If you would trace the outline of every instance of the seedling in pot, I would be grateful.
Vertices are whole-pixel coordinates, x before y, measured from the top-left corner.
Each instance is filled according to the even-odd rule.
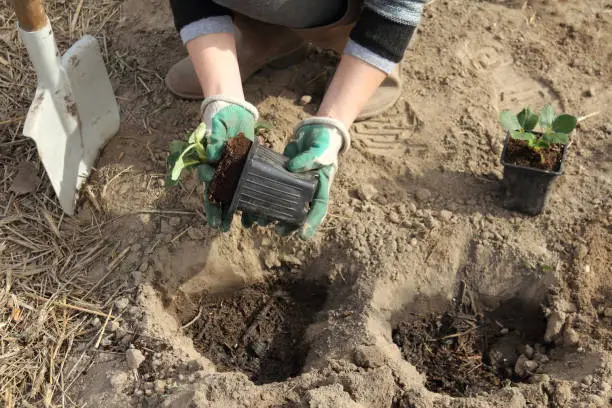
[[[298,226],[304,222],[318,185],[317,172],[291,173],[286,168],[288,158],[258,143],[258,141],[252,142],[241,133],[229,140],[220,161],[215,165],[215,173],[208,186],[208,199],[213,205],[220,206],[228,218],[237,210],[248,212],[251,215],[284,222]],[[192,169],[206,162],[205,134],[206,128],[202,123],[189,137],[187,142],[179,140],[171,142],[168,163],[169,167],[166,180],[166,186],[177,185],[183,170]],[[256,135],[261,129],[270,129],[266,124],[259,123],[255,130]]]
[[[557,116],[552,106],[548,104],[540,111],[539,115],[526,106],[517,116],[509,111],[502,111],[499,117],[502,126],[507,132],[501,159],[504,169],[504,184],[506,188],[506,196],[505,207],[531,215],[536,215],[542,212],[546,206],[554,182],[562,173],[570,133],[575,129],[577,122],[577,117],[565,114]],[[539,124],[539,131],[534,131]]]
[[[548,103],[541,111],[539,115],[534,112],[528,107],[525,108],[517,115],[508,110],[504,111],[500,114],[500,121],[504,129],[508,131],[513,139],[526,141],[529,148],[538,153],[540,157],[541,162],[545,163],[545,158],[542,154],[542,149],[548,149],[551,145],[556,144],[566,145],[569,140],[569,134],[575,129],[577,122],[577,118],[568,114],[564,114],[557,116],[552,106]],[[539,123],[542,132],[532,132]]]

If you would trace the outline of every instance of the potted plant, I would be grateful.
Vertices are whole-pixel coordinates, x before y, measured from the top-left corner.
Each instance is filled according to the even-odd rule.
[[[504,167],[503,183],[506,189],[506,196],[505,207],[515,210],[531,215],[538,215],[545,209],[555,180],[563,173],[566,157],[569,134],[576,128],[577,118],[568,114],[557,115],[553,107],[549,104],[542,108],[539,114],[526,107],[517,115],[508,110],[501,112],[499,118],[502,126],[506,131],[504,146],[501,156],[501,163]],[[539,124],[539,131],[534,130]]]
[[[298,226],[305,222],[310,204],[314,197],[318,184],[316,172],[292,173],[286,169],[287,157],[273,151],[258,142],[257,137],[253,143],[242,134],[238,134],[227,143],[220,161],[216,165],[215,174],[208,188],[208,197],[212,204],[219,205],[230,216],[240,210],[256,216],[264,216],[273,220],[282,221]],[[187,141],[179,140],[172,141],[169,146],[168,169],[165,185],[170,186],[178,184],[183,170],[192,169],[206,162],[205,124],[201,124],[189,137]]]

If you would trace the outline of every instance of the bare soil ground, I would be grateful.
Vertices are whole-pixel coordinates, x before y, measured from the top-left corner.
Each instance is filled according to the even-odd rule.
[[[164,189],[168,142],[184,136],[198,124],[199,102],[177,100],[164,87],[162,77],[185,53],[174,29],[166,0],[137,0],[90,2],[49,0],[47,4],[62,51],[85,32],[99,38],[121,108],[122,126],[119,134],[107,145],[82,196],[77,217],[62,216],[31,142],[20,135],[36,80],[15,30],[14,16],[5,3],[0,10],[0,296],[0,393],[6,406],[185,407],[604,407],[612,405],[612,202],[612,124],[612,2],[605,0],[480,1],[438,0],[427,6],[419,34],[403,63],[404,94],[391,111],[353,127],[354,147],[342,161],[332,192],[331,213],[314,241],[305,243],[295,237],[279,238],[266,228],[242,229],[237,221],[227,235],[208,230],[202,210],[202,186],[190,175],[176,189]],[[504,134],[497,122],[498,111],[530,105],[535,110],[550,102],[559,111],[587,117],[572,135],[564,175],[557,180],[546,212],[531,218],[505,209],[500,158]],[[279,152],[290,139],[295,122],[315,112],[337,56],[313,48],[304,62],[285,70],[264,69],[245,84],[246,96],[273,126],[262,141]],[[298,102],[304,94],[313,98],[305,107]]]

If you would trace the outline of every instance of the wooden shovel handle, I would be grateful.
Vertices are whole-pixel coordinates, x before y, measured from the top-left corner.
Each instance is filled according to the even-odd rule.
[[[30,32],[39,30],[47,24],[47,17],[41,0],[12,0],[13,6],[19,23],[19,27],[23,30]]]

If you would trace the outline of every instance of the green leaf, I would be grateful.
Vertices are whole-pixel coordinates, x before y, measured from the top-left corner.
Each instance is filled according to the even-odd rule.
[[[530,140],[529,146],[533,148],[534,148],[534,150],[538,151],[542,148],[546,148],[550,146],[549,145],[543,138],[536,138],[531,141]]]
[[[552,124],[552,129],[554,132],[561,133],[569,134],[573,131],[577,124],[577,118],[566,114],[564,114],[557,117]]]
[[[562,144],[567,144],[569,140],[568,133],[552,132],[544,135],[543,138],[547,143]]]
[[[539,117],[537,113],[533,112],[530,108],[527,107],[520,112],[517,116],[517,118],[521,126],[525,131],[529,131],[533,130],[536,126],[538,122]]]
[[[169,145],[169,150],[171,154],[173,154],[178,152],[180,154],[188,145],[188,143],[184,141],[180,140],[173,140]]]
[[[172,180],[177,180],[180,176],[182,171],[185,167],[185,160],[184,162],[185,157],[195,146],[196,145],[191,145],[186,149],[185,149],[177,159],[172,169],[171,176]]]
[[[511,137],[515,139],[522,140],[530,141],[535,139],[536,137],[535,135],[529,132],[515,131],[510,131]]]
[[[188,140],[189,144],[193,144],[197,142],[201,143],[204,138],[206,131],[206,125],[203,121],[190,135]]]
[[[540,112],[539,122],[541,127],[545,131],[551,128],[556,116],[554,108],[548,103]]]
[[[500,113],[500,121],[503,128],[509,131],[513,131],[521,129],[521,126],[516,116],[511,111],[507,110]]]

